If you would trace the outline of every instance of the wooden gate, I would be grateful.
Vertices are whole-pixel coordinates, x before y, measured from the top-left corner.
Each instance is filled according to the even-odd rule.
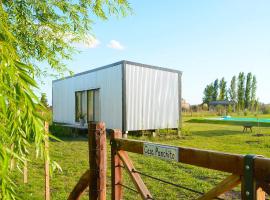
[[[111,145],[111,183],[112,187],[111,200],[121,200],[123,197],[123,190],[126,186],[123,183],[122,170],[125,169],[128,173],[142,199],[154,199],[150,192],[142,180],[141,175],[147,176],[157,180],[162,181],[168,184],[177,185],[173,183],[153,177],[136,170],[127,152],[130,152],[174,161],[191,165],[229,173],[231,174],[209,191],[205,193],[197,192],[200,196],[198,200],[220,199],[219,196],[224,193],[241,184],[241,199],[246,200],[265,200],[266,193],[270,194],[270,159],[255,155],[244,155],[224,153],[220,152],[173,146],[146,142],[137,140],[123,139],[122,134],[120,130],[110,130],[109,133],[111,137],[110,143]],[[89,186],[89,199],[98,200],[106,200],[106,135],[104,123],[100,122],[96,124],[92,122],[89,126],[89,159],[90,169],[86,171],[69,196],[68,200],[78,200],[83,191]],[[185,188],[191,191],[193,189]]]

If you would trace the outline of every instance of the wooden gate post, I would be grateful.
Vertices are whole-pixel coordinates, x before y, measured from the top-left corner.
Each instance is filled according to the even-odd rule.
[[[122,138],[122,134],[120,130],[112,130],[111,133],[111,180],[112,188],[111,199],[114,200],[122,200],[122,162],[118,155],[117,154],[117,148],[114,142],[114,139],[117,138]]]
[[[89,186],[89,200],[106,200],[106,165],[106,138],[105,123],[103,122],[90,122],[88,123],[89,151],[89,165],[90,169]]]

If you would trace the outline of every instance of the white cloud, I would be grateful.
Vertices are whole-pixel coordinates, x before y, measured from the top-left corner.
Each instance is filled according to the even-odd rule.
[[[108,47],[113,49],[122,50],[124,49],[124,47],[120,42],[115,40],[111,40],[107,46]]]
[[[75,42],[74,45],[75,47],[84,49],[95,48],[99,46],[100,42],[100,41],[91,35],[87,35],[79,42]]]

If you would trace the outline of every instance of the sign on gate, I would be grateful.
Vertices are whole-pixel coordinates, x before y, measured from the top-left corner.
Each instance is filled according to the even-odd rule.
[[[162,159],[175,161],[179,161],[179,149],[176,147],[169,146],[163,145],[159,145],[151,143],[144,143],[143,150],[143,154],[149,156],[157,157]]]

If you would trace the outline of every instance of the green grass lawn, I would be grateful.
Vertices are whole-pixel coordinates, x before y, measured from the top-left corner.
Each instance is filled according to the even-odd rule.
[[[183,137],[181,138],[168,134],[164,134],[160,137],[152,138],[146,136],[135,139],[148,140],[160,143],[204,149],[243,154],[259,154],[270,158],[270,127],[264,127],[259,129],[255,127],[253,133],[242,133],[242,127],[238,125],[198,123],[193,123],[185,122],[191,118],[186,118],[183,124]],[[88,166],[88,149],[87,140],[84,136],[79,138],[63,138],[63,142],[50,142],[50,146],[52,158],[60,164],[63,170],[62,173],[55,173],[51,180],[51,192],[53,200],[59,200],[66,199],[71,190]],[[206,192],[208,190],[224,178],[227,174],[216,171],[206,169],[172,162],[168,162],[153,158],[129,153],[132,159],[136,168],[141,171],[160,178],[171,181],[202,192]],[[22,174],[18,173],[14,178],[19,185],[20,194],[23,199],[43,199],[44,178],[43,173],[43,164],[39,161],[29,164],[29,184],[22,184]],[[145,177],[142,177],[155,199],[194,199],[199,196],[193,193],[157,182]],[[138,195],[132,191],[124,190],[124,199],[139,199]],[[230,199],[239,199],[238,193],[239,187],[222,198]],[[110,193],[110,157],[108,158],[108,200]],[[134,187],[125,172],[125,184]],[[110,156],[110,146],[108,144],[108,156]],[[88,199],[86,194],[83,199]]]

